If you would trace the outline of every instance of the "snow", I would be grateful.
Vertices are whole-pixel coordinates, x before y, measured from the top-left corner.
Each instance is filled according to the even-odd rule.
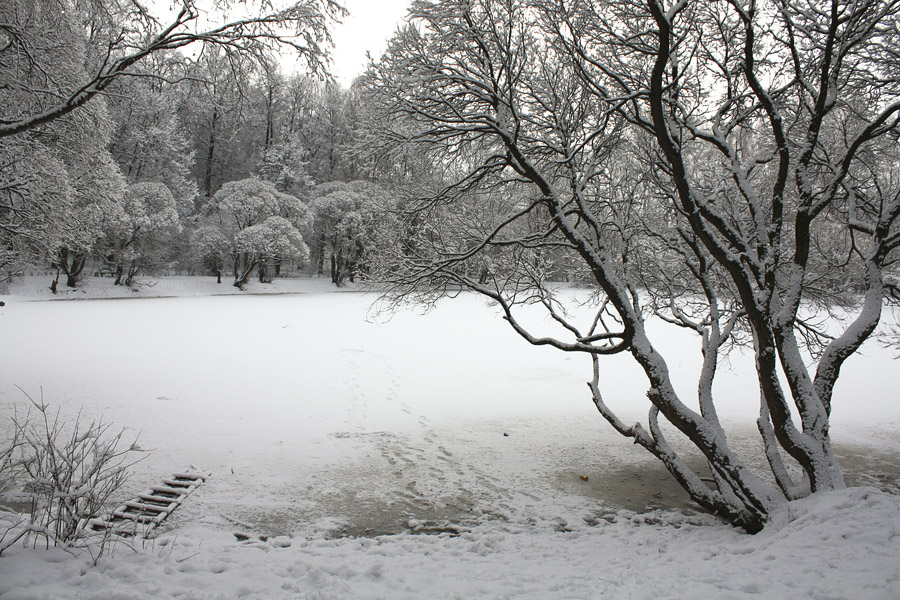
[[[118,545],[94,567],[87,553],[14,547],[0,556],[0,597],[5,598],[686,598],[900,598],[900,497],[866,486],[795,502],[761,534],[749,537],[696,510],[651,456],[614,434],[592,407],[587,386],[590,360],[524,344],[479,298],[464,295],[425,315],[405,311],[386,321],[371,313],[374,296],[354,290],[335,291],[326,280],[278,280],[270,285],[251,284],[245,293],[206,278],[173,277],[145,283],[136,292],[112,286],[109,279],[87,277],[83,291],[64,294],[90,302],[51,301],[47,276],[14,282],[0,315],[0,415],[25,406],[24,391],[59,408],[66,417],[102,418],[129,429],[151,453],[135,467],[121,500],[191,465],[213,474],[160,528],[155,539]],[[834,435],[850,484],[897,489],[900,466],[900,408],[895,400],[900,378],[892,352],[873,343],[846,365],[836,392]],[[747,357],[735,355],[717,385],[726,430],[743,453],[760,453],[753,429],[757,400],[746,382]],[[629,420],[644,415],[643,380],[626,359],[604,363],[603,396]],[[661,344],[685,391],[696,381],[695,341],[673,333]]]
[[[114,558],[101,559],[95,568],[84,558],[57,551],[17,552],[0,562],[3,577],[0,586],[4,599],[77,598],[131,599],[156,597],[205,598],[631,598],[831,598],[888,599],[900,594],[900,561],[896,561],[900,535],[900,505],[895,497],[871,490],[859,488],[795,503],[791,523],[752,538],[704,519],[678,526],[622,517],[598,526],[563,533],[536,526],[487,524],[461,536],[404,534],[374,538],[272,540],[239,544],[227,534],[189,530],[133,551],[120,549]]]

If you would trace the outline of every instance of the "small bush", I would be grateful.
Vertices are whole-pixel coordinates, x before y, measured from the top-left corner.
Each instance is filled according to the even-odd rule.
[[[7,516],[0,521],[0,553],[21,539],[27,544],[53,546],[73,546],[85,537],[85,527],[90,519],[98,517],[114,495],[127,480],[128,469],[142,459],[136,440],[123,448],[124,429],[113,435],[110,424],[99,420],[84,424],[80,413],[71,425],[61,422],[59,411],[52,415],[47,404],[36,402],[29,397],[31,405],[23,418],[16,414],[13,418],[13,439],[0,453],[0,494],[14,488],[21,491],[17,494],[30,502],[30,517],[15,519]]]

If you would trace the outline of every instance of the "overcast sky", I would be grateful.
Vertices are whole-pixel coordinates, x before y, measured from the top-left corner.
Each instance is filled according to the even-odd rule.
[[[377,59],[386,47],[386,43],[406,13],[411,0],[343,0],[342,3],[349,12],[343,23],[335,27],[333,33],[334,43],[332,72],[344,87],[349,87],[355,77],[362,73],[366,66],[366,51],[370,52]]]

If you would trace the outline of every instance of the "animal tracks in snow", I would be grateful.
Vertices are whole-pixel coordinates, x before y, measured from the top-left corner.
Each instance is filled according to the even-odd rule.
[[[399,378],[391,362],[382,355],[354,348],[346,348],[339,352],[346,376],[343,392],[348,396],[345,424],[359,431],[369,430],[373,421],[382,421],[396,417],[396,412],[408,416],[415,416],[411,407],[399,399]],[[378,407],[378,414],[370,413],[369,408],[370,400]]]

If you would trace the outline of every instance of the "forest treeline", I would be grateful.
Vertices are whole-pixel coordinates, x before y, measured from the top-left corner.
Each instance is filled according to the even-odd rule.
[[[7,280],[30,266],[49,267],[59,274],[53,284],[75,286],[87,272],[113,275],[115,284],[130,284],[138,274],[180,272],[228,275],[240,287],[252,276],[266,282],[286,271],[329,275],[338,286],[364,268],[364,253],[385,223],[389,194],[361,145],[367,110],[358,91],[341,88],[323,72],[324,48],[312,47],[299,74],[286,74],[282,64],[294,64],[268,47],[236,47],[233,36],[205,44],[194,56],[179,49],[155,49],[125,75],[103,80],[102,92],[74,110],[0,139],[0,278]],[[154,29],[123,2],[89,3],[65,0],[14,0],[0,8],[0,79],[13,84],[0,86],[4,126],[46,112],[56,104],[74,103],[78,87],[87,88],[117,55],[103,54],[130,28],[144,34]],[[310,29],[329,8],[328,3],[300,2],[311,10],[300,25]],[[142,39],[116,50],[123,57]]]

